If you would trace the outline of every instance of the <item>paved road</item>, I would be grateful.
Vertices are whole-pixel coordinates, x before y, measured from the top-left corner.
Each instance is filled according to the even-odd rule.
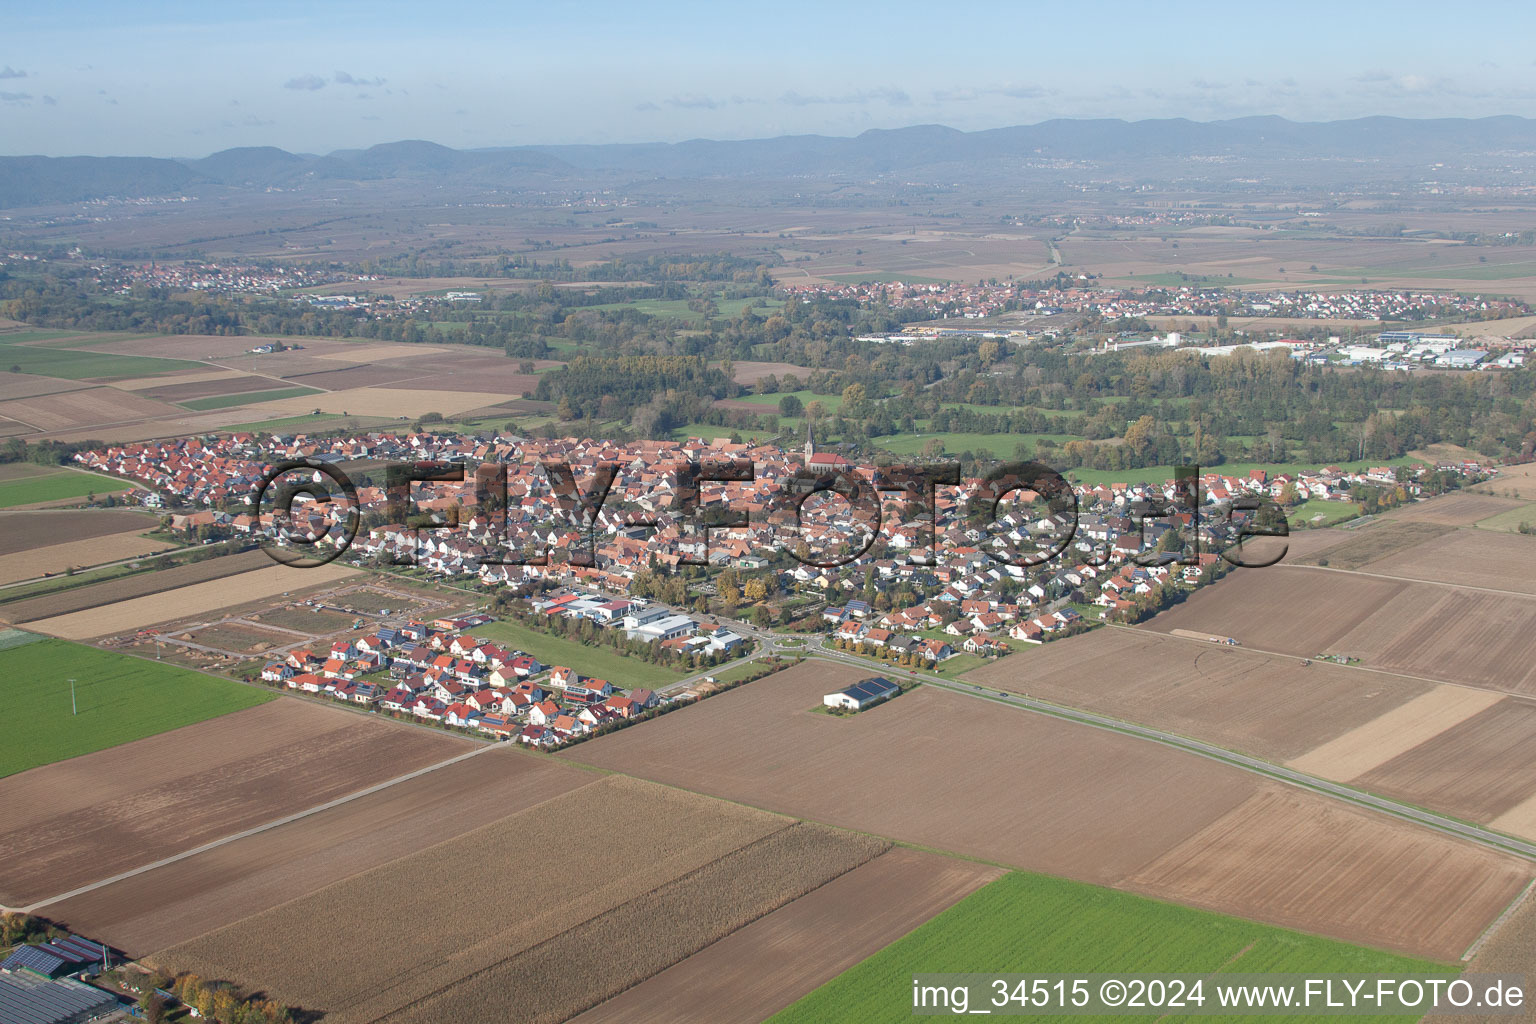
[[[1416,823],[1505,852],[1536,861],[1536,844],[1330,781],[1196,739],[970,683],[942,679],[818,646],[813,656],[866,667],[888,676],[897,675],[950,691],[999,704],[1130,735],[1218,761],[1353,804]]]

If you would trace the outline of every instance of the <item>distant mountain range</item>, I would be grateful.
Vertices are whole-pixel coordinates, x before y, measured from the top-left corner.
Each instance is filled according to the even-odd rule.
[[[1536,120],[1511,116],[1425,120],[1380,117],[1304,124],[1271,115],[1205,123],[1186,120],[1053,120],[1033,125],[969,132],[934,125],[867,131],[855,137],[793,136],[741,141],[694,140],[678,143],[542,146],[457,151],[426,141],[404,141],[319,156],[295,154],[273,147],[236,148],[193,160],[128,157],[0,157],[0,207],[17,207],[109,197],[129,198],[170,194],[208,187],[265,188],[347,181],[418,179],[463,187],[517,187],[568,179],[627,177],[705,178],[868,177],[895,174],[915,178],[928,174],[1004,180],[1030,162],[1080,162],[1132,170],[1143,163],[1174,164],[1217,159],[1258,163],[1360,159],[1390,168],[1424,168],[1442,160],[1487,167],[1536,157]]]

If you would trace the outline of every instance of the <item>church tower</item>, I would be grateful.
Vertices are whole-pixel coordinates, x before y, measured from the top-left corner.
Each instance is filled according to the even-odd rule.
[[[804,448],[804,465],[809,466],[815,451],[812,426],[808,419],[806,437]]]

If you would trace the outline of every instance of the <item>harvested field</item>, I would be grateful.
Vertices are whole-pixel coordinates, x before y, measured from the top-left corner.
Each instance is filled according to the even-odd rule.
[[[24,552],[32,548],[92,539],[119,533],[142,533],[159,526],[157,517],[125,509],[88,509],[48,511],[0,511],[0,556]]]
[[[1341,543],[1328,545],[1325,550],[1317,551],[1309,555],[1289,555],[1287,560],[1295,564],[1326,564],[1333,568],[1358,569],[1370,562],[1400,550],[1408,549],[1448,532],[1453,528],[1444,525],[1426,522],[1394,522],[1378,520],[1346,531],[1349,538]]]
[[[112,605],[29,622],[29,629],[73,639],[113,635],[267,598],[303,587],[319,586],[356,575],[360,570],[332,564],[298,572],[289,566],[272,565],[242,574],[238,587],[220,579],[122,601]]]
[[[1297,756],[1412,700],[1430,688],[1430,684],[1322,663],[1303,668],[1298,660],[1153,634],[1141,629],[1108,628],[1057,641],[999,661],[963,676],[968,681],[1146,724],[1278,761]],[[1242,572],[1195,596],[1196,598],[1239,582]],[[1252,570],[1257,578],[1278,569]]]
[[[1453,492],[1391,510],[1383,515],[1383,519],[1394,522],[1419,522],[1457,526],[1469,525],[1522,504],[1518,500],[1464,492]]]
[[[538,1024],[557,1024],[692,955],[717,940],[875,858],[889,846],[880,840],[799,822],[706,865],[462,981],[452,980],[432,995],[382,1019],[403,1024],[434,1024],[463,1014],[464,1006],[475,1007],[472,1018],[489,1022],[515,1020]]]
[[[1536,702],[1510,697],[1452,726],[1356,778],[1355,784],[1372,791],[1392,796],[1465,819],[1488,823],[1536,795]]]
[[[0,855],[7,863],[0,903],[23,906],[303,809],[474,749],[473,742],[288,697],[193,725],[0,779]]]
[[[500,745],[478,755],[368,795],[50,906],[46,914],[83,934],[91,934],[134,956],[146,955],[225,926],[459,836],[555,796],[597,781],[601,776]],[[474,799],[443,799],[444,793],[474,793]]]
[[[1128,880],[1128,887],[1150,895],[1369,945],[1447,961],[1456,960],[1532,878],[1532,864],[1342,804],[1314,799],[1308,794],[1276,785],[1268,785],[1242,806],[1145,867]]]
[[[252,621],[285,629],[320,635],[347,628],[353,620],[352,616],[338,612],[299,604],[255,613],[247,617]]]
[[[221,556],[150,573],[80,587],[64,592],[15,602],[0,608],[0,617],[9,622],[16,623],[61,616],[250,571],[273,567],[271,559],[259,550],[238,554]]]
[[[1364,667],[1509,692],[1536,694],[1536,664],[1530,660],[1527,639],[1536,629],[1536,599],[1522,595],[1486,592],[1430,583],[1314,568],[1278,566],[1235,575],[1152,620],[1158,631],[1176,628],[1233,636],[1247,646],[1303,657],[1326,653],[1360,658]],[[1311,672],[1326,666],[1319,662],[1304,671]]]
[[[1440,685],[1420,696],[1288,762],[1290,767],[1336,781],[1348,782],[1435,737],[1446,730],[1478,714],[1504,699],[1493,692],[1452,685]]]
[[[1253,795],[1256,781],[1210,762],[1116,734],[1024,712],[1009,711],[926,686],[847,720],[810,712],[827,691],[871,675],[871,671],[815,659],[633,729],[603,736],[557,756],[916,844],[1109,885]]]
[[[1150,628],[1170,635],[1176,628],[1205,635],[1231,636],[1246,646],[1308,657],[1335,651],[1338,640],[1367,620],[1403,592],[1404,583],[1349,573],[1279,565],[1262,569],[1240,570],[1212,586],[1199,590],[1182,603],[1150,619]]]
[[[1531,595],[1536,595],[1536,575],[1529,570],[1536,564],[1536,537],[1479,530],[1458,530],[1374,560],[1360,568],[1365,572]]]
[[[145,398],[138,394],[107,387],[97,387],[30,398],[15,399],[0,402],[0,414],[46,432],[85,428],[174,415],[181,411],[175,406]]]
[[[318,372],[290,375],[284,379],[295,384],[329,390],[340,390],[410,382],[420,377],[428,371],[422,369],[388,365],[361,365]]]
[[[227,369],[207,369],[169,373],[155,376],[120,380],[114,382],[113,387],[124,390],[135,391],[142,391],[170,386],[235,379],[242,379],[247,376],[239,371]]]
[[[0,400],[29,398],[91,388],[95,386],[84,382],[29,374],[8,374],[0,375]]]
[[[86,567],[124,559],[149,555],[176,546],[166,541],[147,539],[134,532],[124,532],[52,545],[0,556],[0,584],[32,579],[47,574],[61,574],[72,568]],[[154,522],[139,518],[138,531],[153,528]],[[6,519],[0,519],[0,526],[9,525]]]
[[[1002,875],[1001,869],[898,846],[573,1019],[575,1024],[755,1024],[891,943],[980,886]]]
[[[191,381],[180,379],[169,383],[162,381],[161,386],[138,389],[137,393],[147,398],[172,403],[201,398],[274,390],[282,387],[282,383],[268,377],[236,374],[205,380]]]
[[[781,378],[787,374],[796,375],[803,383],[815,370],[784,362],[767,362],[746,360],[733,362],[733,380],[739,384],[751,385],[770,375]]]
[[[846,720],[812,713],[822,693],[866,673],[814,660],[631,730],[606,735],[559,755],[863,831],[1039,871],[1181,900],[1272,923],[1427,956],[1457,956],[1535,871],[1530,864],[1404,823],[1337,805],[1320,795],[1286,789],[1240,771],[1154,744],[925,687]],[[1256,840],[1251,817],[1264,826]]]
[[[471,409],[504,401],[505,395],[481,391],[453,390],[396,389],[365,387],[266,402],[243,409],[247,417],[275,417],[305,414],[316,408],[329,413],[346,413],[359,416],[416,417],[434,411],[447,416]]]
[[[1531,950],[1536,948],[1536,893],[1527,891],[1507,919],[1486,939],[1466,968],[1469,972],[1486,973],[1526,973],[1528,978],[1531,967]],[[1517,1015],[1467,1015],[1460,1018],[1461,1024],[1527,1024],[1536,1021],[1536,1001],[1527,999],[1525,1009]]]
[[[1533,796],[1493,819],[1489,824],[1494,828],[1507,833],[1531,839],[1536,839],[1536,795]]]
[[[0,437],[8,437],[35,432],[33,428],[23,423],[0,415]]]
[[[398,879],[482,878],[504,882],[479,887],[472,910],[444,897],[438,884],[382,886],[377,873],[355,876],[155,955],[156,965],[239,982],[284,1003],[325,1012],[330,1022],[374,1021],[436,994],[441,988],[495,967],[580,925],[792,825],[782,817],[626,778],[608,777],[557,796],[484,827],[391,863],[387,874]],[[413,921],[408,971],[396,957],[359,957],[343,973],[313,951],[329,948],[364,949],[398,929],[402,921]],[[589,863],[578,885],[552,884],[550,899],[539,898],[540,869]]]

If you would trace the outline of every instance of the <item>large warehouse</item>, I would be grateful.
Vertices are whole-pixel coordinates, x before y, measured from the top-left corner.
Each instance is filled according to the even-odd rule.
[[[51,980],[28,971],[0,971],[0,1020],[8,1024],[82,1024],[117,1010],[120,1005],[116,997],[106,992],[71,979]]]

